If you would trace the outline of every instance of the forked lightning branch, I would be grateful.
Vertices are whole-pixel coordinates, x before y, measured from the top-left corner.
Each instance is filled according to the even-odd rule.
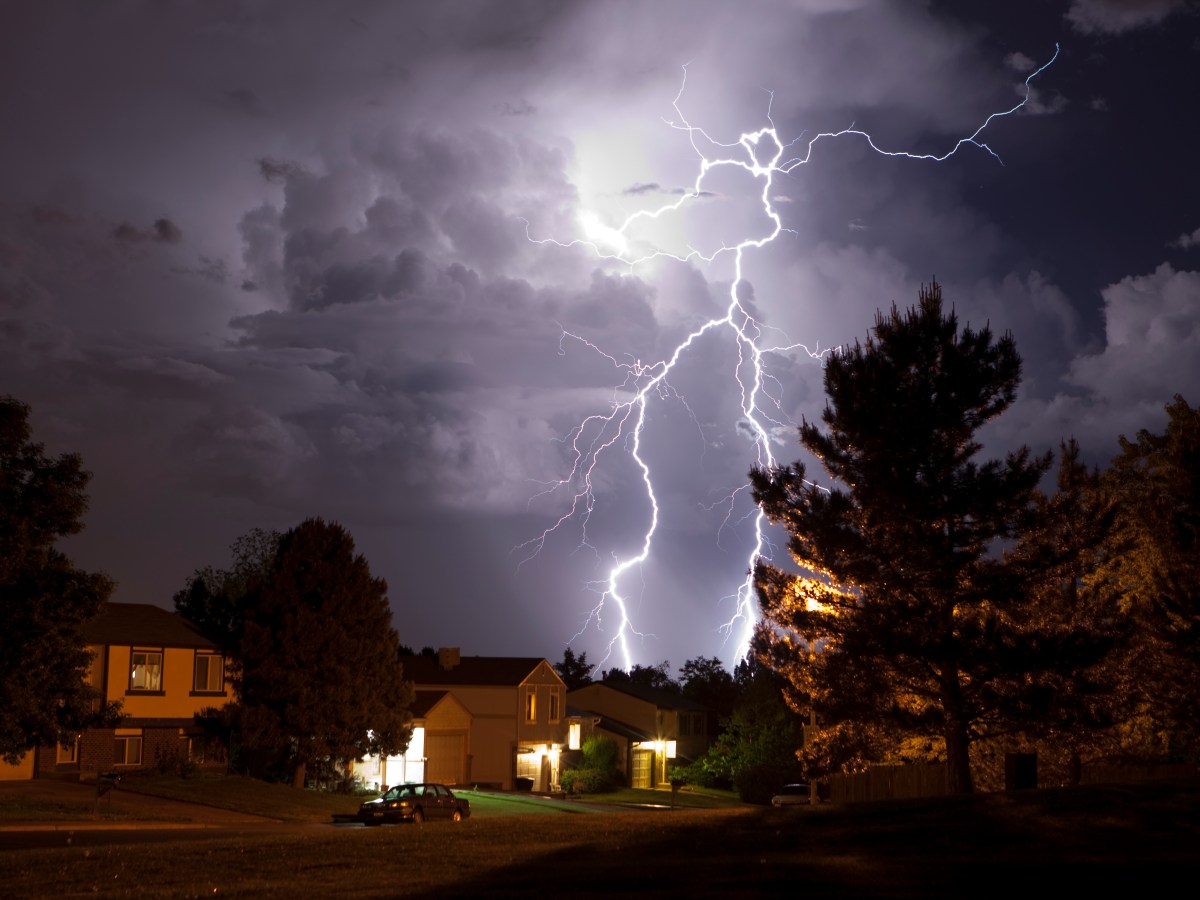
[[[1003,161],[982,137],[993,120],[1013,115],[1030,101],[1033,80],[1057,59],[1058,45],[1050,59],[1025,78],[1022,99],[1011,107],[988,115],[972,133],[955,141],[943,154],[922,154],[881,148],[867,132],[851,127],[784,143],[773,122],[768,101],[765,127],[741,134],[734,142],[722,143],[688,121],[681,108],[687,85],[687,67],[673,105],[677,119],[666,123],[685,134],[698,161],[691,187],[671,203],[634,212],[618,224],[608,224],[586,209],[577,216],[582,236],[569,240],[528,236],[534,243],[587,247],[601,260],[614,261],[632,270],[653,260],[663,259],[686,265],[709,264],[722,257],[733,261],[724,315],[704,322],[678,343],[667,357],[654,362],[628,362],[580,334],[563,331],[559,350],[565,354],[567,343],[577,343],[610,362],[618,374],[609,408],[584,417],[565,437],[572,463],[563,477],[549,481],[539,496],[563,497],[563,512],[539,534],[514,549],[524,563],[539,553],[552,533],[567,527],[578,528],[582,545],[591,547],[587,526],[598,502],[597,472],[611,454],[625,453],[632,461],[643,485],[646,521],[635,552],[614,556],[605,578],[592,585],[599,596],[584,618],[576,638],[593,626],[607,638],[606,652],[598,665],[605,665],[615,653],[624,669],[632,667],[631,636],[645,637],[631,617],[626,583],[651,555],[661,513],[653,473],[643,453],[648,407],[657,399],[674,396],[669,379],[676,366],[710,332],[725,330],[738,346],[737,360],[729,376],[751,436],[750,463],[767,468],[775,465],[769,434],[781,425],[780,398],[767,390],[765,355],[804,353],[817,358],[824,354],[799,343],[769,341],[765,335],[778,333],[757,320],[741,300],[746,256],[776,240],[787,229],[773,202],[775,177],[792,173],[809,162],[818,144],[836,139],[858,139],[879,155],[940,163],[970,146]],[[714,171],[727,167],[746,172],[761,189],[757,194],[766,226],[760,233],[707,249],[689,248],[684,252],[646,245],[645,226],[670,214],[684,214],[706,195],[706,183]],[[736,640],[736,658],[744,656],[758,618],[752,574],[756,560],[767,553],[766,520],[760,509],[743,521],[750,532],[751,549],[746,559],[743,580],[726,596],[733,604],[733,613],[716,628],[729,640]]]

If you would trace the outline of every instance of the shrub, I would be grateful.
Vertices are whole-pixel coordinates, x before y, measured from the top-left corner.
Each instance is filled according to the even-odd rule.
[[[615,787],[612,774],[599,769],[591,768],[582,768],[571,770],[564,770],[560,776],[560,783],[566,792],[572,794],[597,793],[607,792]]]
[[[583,769],[594,769],[612,774],[616,773],[618,766],[617,762],[619,750],[616,743],[612,739],[602,735],[592,735],[584,741],[582,747]]]

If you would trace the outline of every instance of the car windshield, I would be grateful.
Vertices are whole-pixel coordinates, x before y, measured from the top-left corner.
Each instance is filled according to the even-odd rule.
[[[785,785],[781,790],[780,793],[786,795],[798,795],[807,794],[809,791],[809,786],[802,784]]]

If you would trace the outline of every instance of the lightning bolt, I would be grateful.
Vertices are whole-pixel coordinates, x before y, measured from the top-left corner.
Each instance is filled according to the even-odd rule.
[[[537,555],[551,535],[573,520],[580,524],[581,546],[595,550],[588,537],[588,524],[596,503],[594,474],[604,455],[622,446],[639,471],[650,513],[637,553],[615,558],[605,580],[588,585],[600,594],[573,640],[594,624],[600,630],[607,607],[614,606],[616,622],[599,668],[616,652],[627,671],[633,665],[629,636],[645,637],[631,620],[628,599],[622,592],[622,581],[649,558],[661,513],[649,466],[641,454],[648,404],[655,398],[680,398],[667,380],[679,361],[708,333],[724,329],[732,335],[739,353],[731,375],[739,390],[743,420],[749,425],[756,466],[774,466],[770,432],[785,427],[773,411],[782,412],[782,397],[772,393],[764,358],[771,353],[792,354],[801,351],[817,360],[829,352],[790,342],[768,342],[772,330],[757,321],[741,301],[745,255],[774,241],[785,229],[782,218],[771,202],[774,180],[808,163],[818,143],[841,138],[860,138],[878,155],[942,163],[968,146],[984,151],[1003,166],[1002,158],[980,137],[994,120],[1013,115],[1030,101],[1033,80],[1057,60],[1059,45],[1050,59],[1024,79],[1024,96],[1011,107],[991,114],[969,135],[958,140],[943,154],[922,154],[880,148],[870,134],[854,127],[816,134],[801,146],[804,152],[790,155],[801,139],[784,144],[770,115],[774,96],[769,92],[765,127],[741,134],[735,142],[721,143],[687,120],[680,105],[687,86],[687,65],[672,105],[677,119],[665,123],[686,134],[700,164],[691,188],[674,202],[632,213],[618,227],[608,226],[586,210],[578,219],[584,237],[565,242],[526,235],[533,243],[587,247],[600,259],[618,262],[631,270],[661,257],[686,264],[731,257],[734,270],[724,315],[707,321],[688,334],[665,360],[622,362],[581,335],[562,330],[558,353],[565,355],[567,342],[579,343],[609,362],[620,375],[607,411],[586,416],[566,437],[573,463],[566,477],[546,483],[536,497],[567,493],[566,510],[538,535],[514,548],[522,564]],[[653,247],[636,256],[631,249],[636,226],[681,210],[703,196],[705,179],[721,166],[741,169],[762,185],[759,200],[768,226],[761,234],[705,252],[693,247],[682,254]],[[746,575],[735,592],[722,599],[734,601],[734,614],[719,628],[727,640],[737,634],[737,660],[745,656],[758,616],[752,574],[755,561],[767,553],[766,517],[757,507],[752,515],[753,547],[746,560]],[[728,495],[729,510],[722,528],[730,524],[735,499],[749,487],[744,485]]]

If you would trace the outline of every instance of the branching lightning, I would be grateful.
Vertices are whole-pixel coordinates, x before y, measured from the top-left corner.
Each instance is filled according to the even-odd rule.
[[[558,351],[565,355],[567,342],[578,342],[611,363],[619,377],[608,411],[587,416],[565,437],[574,461],[565,478],[549,482],[537,496],[564,494],[570,497],[566,510],[540,534],[515,548],[523,563],[539,553],[550,536],[571,521],[579,522],[582,546],[589,547],[588,524],[596,503],[594,475],[604,456],[615,448],[623,448],[639,470],[650,515],[637,553],[615,558],[605,580],[597,583],[599,597],[576,636],[594,624],[600,629],[611,605],[616,621],[601,667],[615,652],[626,670],[633,665],[629,636],[643,636],[631,621],[628,598],[622,591],[623,580],[649,558],[661,513],[649,466],[641,454],[648,405],[653,398],[677,397],[668,380],[680,359],[707,333],[727,328],[736,342],[738,357],[731,374],[740,394],[742,415],[751,432],[754,465],[769,467],[776,463],[770,447],[771,430],[785,426],[775,415],[783,399],[769,391],[770,378],[765,369],[766,354],[803,352],[816,359],[830,351],[811,350],[802,344],[767,342],[768,329],[753,317],[742,302],[743,266],[746,255],[772,242],[786,229],[772,201],[775,176],[789,174],[809,162],[817,143],[838,138],[859,137],[878,155],[936,162],[946,161],[968,145],[987,153],[1003,165],[999,156],[980,136],[995,119],[1013,115],[1031,99],[1031,82],[1054,62],[1060,52],[1057,44],[1052,58],[1025,78],[1023,98],[1010,108],[990,114],[975,131],[939,155],[887,150],[878,146],[870,134],[854,127],[817,134],[803,143],[803,153],[789,156],[798,139],[785,144],[778,135],[768,102],[765,127],[741,134],[737,141],[722,144],[688,121],[680,106],[687,84],[687,66],[672,105],[677,119],[666,124],[686,134],[700,164],[691,188],[672,203],[631,213],[618,227],[608,226],[588,211],[578,217],[584,237],[566,242],[528,237],[534,243],[588,247],[599,259],[616,261],[632,269],[661,257],[687,264],[730,256],[734,269],[724,316],[706,321],[686,336],[667,358],[654,362],[622,362],[581,335],[563,330]],[[720,166],[741,169],[761,184],[760,203],[768,226],[764,233],[706,252],[691,247],[684,255],[657,248],[633,256],[631,237],[640,224],[680,210],[703,196],[705,179]],[[733,615],[720,627],[727,639],[737,636],[737,659],[745,655],[758,615],[752,576],[755,560],[767,554],[766,518],[757,508],[753,516],[753,545],[746,562],[746,576],[729,599],[734,601]],[[729,496],[728,526],[736,496],[749,487],[740,487]]]

